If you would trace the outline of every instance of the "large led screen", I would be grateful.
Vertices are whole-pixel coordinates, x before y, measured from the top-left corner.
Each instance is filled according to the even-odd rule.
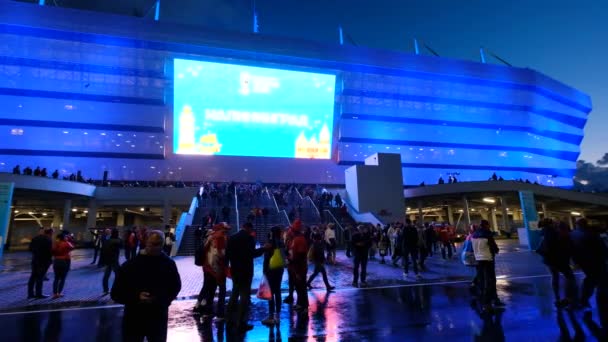
[[[191,60],[174,59],[174,153],[181,154],[330,159],[331,147],[335,93],[335,75]]]

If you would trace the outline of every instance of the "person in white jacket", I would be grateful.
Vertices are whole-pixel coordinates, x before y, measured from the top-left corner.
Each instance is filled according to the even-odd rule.
[[[335,266],[336,263],[336,251],[337,245],[336,236],[334,228],[336,226],[332,223],[329,223],[324,233],[324,236],[327,247],[328,252],[327,257],[328,262]]]
[[[492,311],[493,308],[505,306],[497,297],[495,266],[495,256],[499,253],[499,249],[493,237],[488,220],[482,220],[479,228],[473,233],[471,241],[477,264],[477,278],[479,282],[483,311]]]

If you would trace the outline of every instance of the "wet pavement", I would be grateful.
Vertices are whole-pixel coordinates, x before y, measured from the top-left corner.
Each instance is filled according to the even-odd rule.
[[[267,315],[267,302],[253,298],[251,321],[255,328],[243,338],[247,341],[435,341],[446,337],[451,341],[565,341],[600,340],[595,307],[591,317],[580,312],[558,314],[553,305],[553,298],[548,273],[535,253],[521,249],[512,241],[499,241],[502,251],[497,260],[497,270],[499,295],[507,305],[505,311],[489,317],[481,317],[472,307],[468,287],[473,271],[463,266],[458,259],[443,260],[438,256],[428,259],[422,282],[402,278],[401,269],[371,260],[368,267],[368,289],[351,288],[352,261],[339,251],[337,265],[328,266],[329,280],[338,287],[334,293],[325,293],[321,279],[315,280],[316,289],[309,292],[310,307],[307,315],[297,315],[284,303],[279,327],[271,330],[260,323]],[[29,268],[28,253],[11,253],[3,260],[0,275],[0,341],[120,341],[122,307],[101,295],[102,270],[90,264],[91,250],[74,251],[73,267],[67,279],[65,297],[56,301],[48,299],[28,301],[24,299]],[[243,339],[233,335],[222,325],[201,323],[190,314],[193,300],[188,300],[199,292],[202,280],[202,271],[193,265],[192,257],[175,258],[183,283],[180,298],[170,307],[170,320],[169,341],[234,341]],[[257,272],[253,287],[257,287],[261,275]],[[256,270],[261,269],[261,259],[256,259]],[[45,285],[48,293],[51,285],[48,281]]]
[[[66,280],[65,297],[58,299],[26,300],[27,284],[29,276],[29,253],[25,252],[7,253],[0,264],[0,312],[106,305],[114,304],[108,296],[102,296],[102,287],[103,269],[90,264],[93,255],[92,250],[77,250],[72,253],[72,266]],[[379,263],[378,259],[370,261],[368,265],[368,283],[370,287],[398,286],[416,283],[455,282],[468,282],[472,277],[474,271],[462,265],[457,257],[447,261],[436,255],[426,260],[427,270],[422,273],[423,279],[419,282],[403,278],[401,268]],[[497,276],[502,277],[516,277],[547,274],[546,269],[536,254],[520,248],[514,240],[509,241],[503,240],[499,242],[502,252],[497,259]],[[175,257],[183,286],[177,299],[194,299],[201,289],[203,276],[200,267],[194,266],[193,257]],[[347,258],[342,250],[338,252],[336,265],[326,265],[330,282],[338,288],[349,288],[352,281],[352,259]],[[261,280],[262,258],[256,258],[256,273],[252,285],[254,291]],[[50,281],[45,282],[43,291],[47,294],[51,292],[53,275],[51,266],[48,275]],[[321,277],[317,277],[313,285],[317,287],[323,287]],[[287,275],[285,271],[283,289],[287,288]],[[227,287],[230,292],[231,284],[229,280]]]
[[[601,340],[594,317],[587,317],[581,312],[559,313],[553,308],[549,277],[542,277],[499,281],[499,294],[508,306],[504,311],[487,317],[481,316],[471,307],[467,284],[416,285],[378,289],[345,289],[330,293],[323,291],[313,291],[309,293],[310,307],[307,315],[298,315],[290,313],[288,305],[283,305],[280,326],[271,329],[259,323],[267,315],[267,302],[254,299],[251,316],[254,329],[243,336],[234,335],[222,324],[213,323],[203,324],[189,313],[193,301],[177,301],[170,307],[169,341],[408,341],[437,341],[444,339],[452,341],[566,341]],[[120,307],[107,306],[100,308],[70,309],[43,312],[0,314],[3,341],[119,341],[122,311]]]

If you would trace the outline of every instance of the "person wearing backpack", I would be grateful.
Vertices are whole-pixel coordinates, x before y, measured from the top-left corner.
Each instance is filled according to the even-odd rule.
[[[269,234],[268,238],[271,248],[266,251],[264,255],[263,268],[263,272],[268,282],[271,292],[271,299],[268,301],[269,305],[269,316],[261,322],[262,324],[270,326],[280,323],[280,316],[282,300],[281,295],[281,284],[286,263],[285,255],[286,255],[285,245],[282,239],[283,231],[281,226],[273,226]]]

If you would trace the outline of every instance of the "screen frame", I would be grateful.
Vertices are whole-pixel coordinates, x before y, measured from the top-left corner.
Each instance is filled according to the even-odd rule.
[[[341,103],[339,96],[342,92],[343,88],[343,79],[341,70],[333,69],[322,69],[315,67],[309,67],[300,65],[286,64],[282,64],[261,60],[243,59],[239,59],[227,57],[203,56],[198,56],[175,54],[165,58],[164,68],[167,84],[164,95],[168,113],[164,124],[166,144],[164,149],[165,159],[172,157],[187,158],[255,158],[260,159],[264,158],[294,160],[310,160],[305,158],[265,156],[239,156],[217,155],[179,154],[174,152],[175,144],[174,130],[175,110],[174,105],[175,83],[175,74],[174,67],[175,59],[179,59],[197,62],[207,62],[232,65],[264,68],[298,72],[315,73],[325,75],[331,75],[335,77],[334,94],[333,119],[333,127],[330,148],[330,156],[326,159],[312,159],[315,160],[329,160],[336,161],[338,157],[337,153],[339,134],[338,130],[339,126]]]

